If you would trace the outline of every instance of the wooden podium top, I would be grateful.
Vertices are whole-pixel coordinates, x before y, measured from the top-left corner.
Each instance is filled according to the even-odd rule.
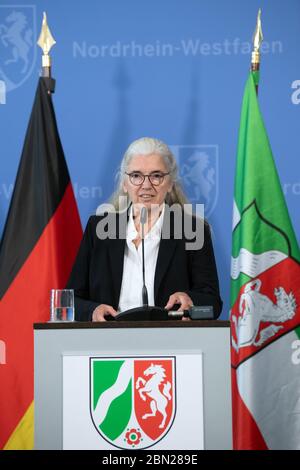
[[[96,322],[59,322],[33,323],[34,330],[80,329],[121,328],[195,328],[230,328],[230,321],[214,320],[194,320],[190,321],[174,320],[168,320],[166,321],[118,321]]]

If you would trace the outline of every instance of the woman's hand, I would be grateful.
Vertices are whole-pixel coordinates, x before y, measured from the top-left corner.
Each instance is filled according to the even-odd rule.
[[[114,318],[117,314],[117,313],[113,307],[109,305],[104,304],[100,304],[93,312],[92,317],[92,321],[95,322],[99,322],[106,321],[105,316],[110,315],[112,315]]]
[[[189,295],[184,292],[176,292],[170,296],[168,302],[165,307],[165,309],[169,310],[172,308],[174,304],[180,304],[179,310],[188,310],[192,305],[193,307],[193,302],[189,296]],[[182,317],[182,320],[190,320],[190,319],[186,317]]]

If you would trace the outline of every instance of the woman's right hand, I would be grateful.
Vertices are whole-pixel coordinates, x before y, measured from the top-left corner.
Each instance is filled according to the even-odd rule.
[[[112,315],[114,318],[117,314],[117,313],[115,309],[112,306],[104,304],[100,304],[93,312],[92,316],[92,320],[93,322],[97,322],[106,321],[105,316]]]

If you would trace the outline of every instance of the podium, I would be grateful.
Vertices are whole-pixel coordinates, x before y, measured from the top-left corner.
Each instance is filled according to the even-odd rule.
[[[168,321],[86,323],[82,322],[34,324],[34,357],[35,449],[142,449],[159,450],[176,449],[187,450],[232,449],[232,439],[230,349],[230,323],[226,321],[185,321],[172,320]]]

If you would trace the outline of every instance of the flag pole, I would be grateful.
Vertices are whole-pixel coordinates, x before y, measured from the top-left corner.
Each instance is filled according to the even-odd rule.
[[[47,22],[47,17],[46,12],[43,12],[43,18],[41,30],[39,38],[37,43],[41,48],[43,52],[42,59],[42,77],[47,85],[48,93],[54,93],[55,85],[55,80],[51,76],[51,58],[49,54],[51,49],[56,42],[52,35]]]
[[[263,36],[261,22],[261,9],[258,10],[258,11],[256,27],[253,37],[253,49],[251,57],[251,71],[254,72],[259,72],[260,66],[260,50],[261,44],[263,40]],[[258,93],[258,82],[256,85],[256,93]]]

